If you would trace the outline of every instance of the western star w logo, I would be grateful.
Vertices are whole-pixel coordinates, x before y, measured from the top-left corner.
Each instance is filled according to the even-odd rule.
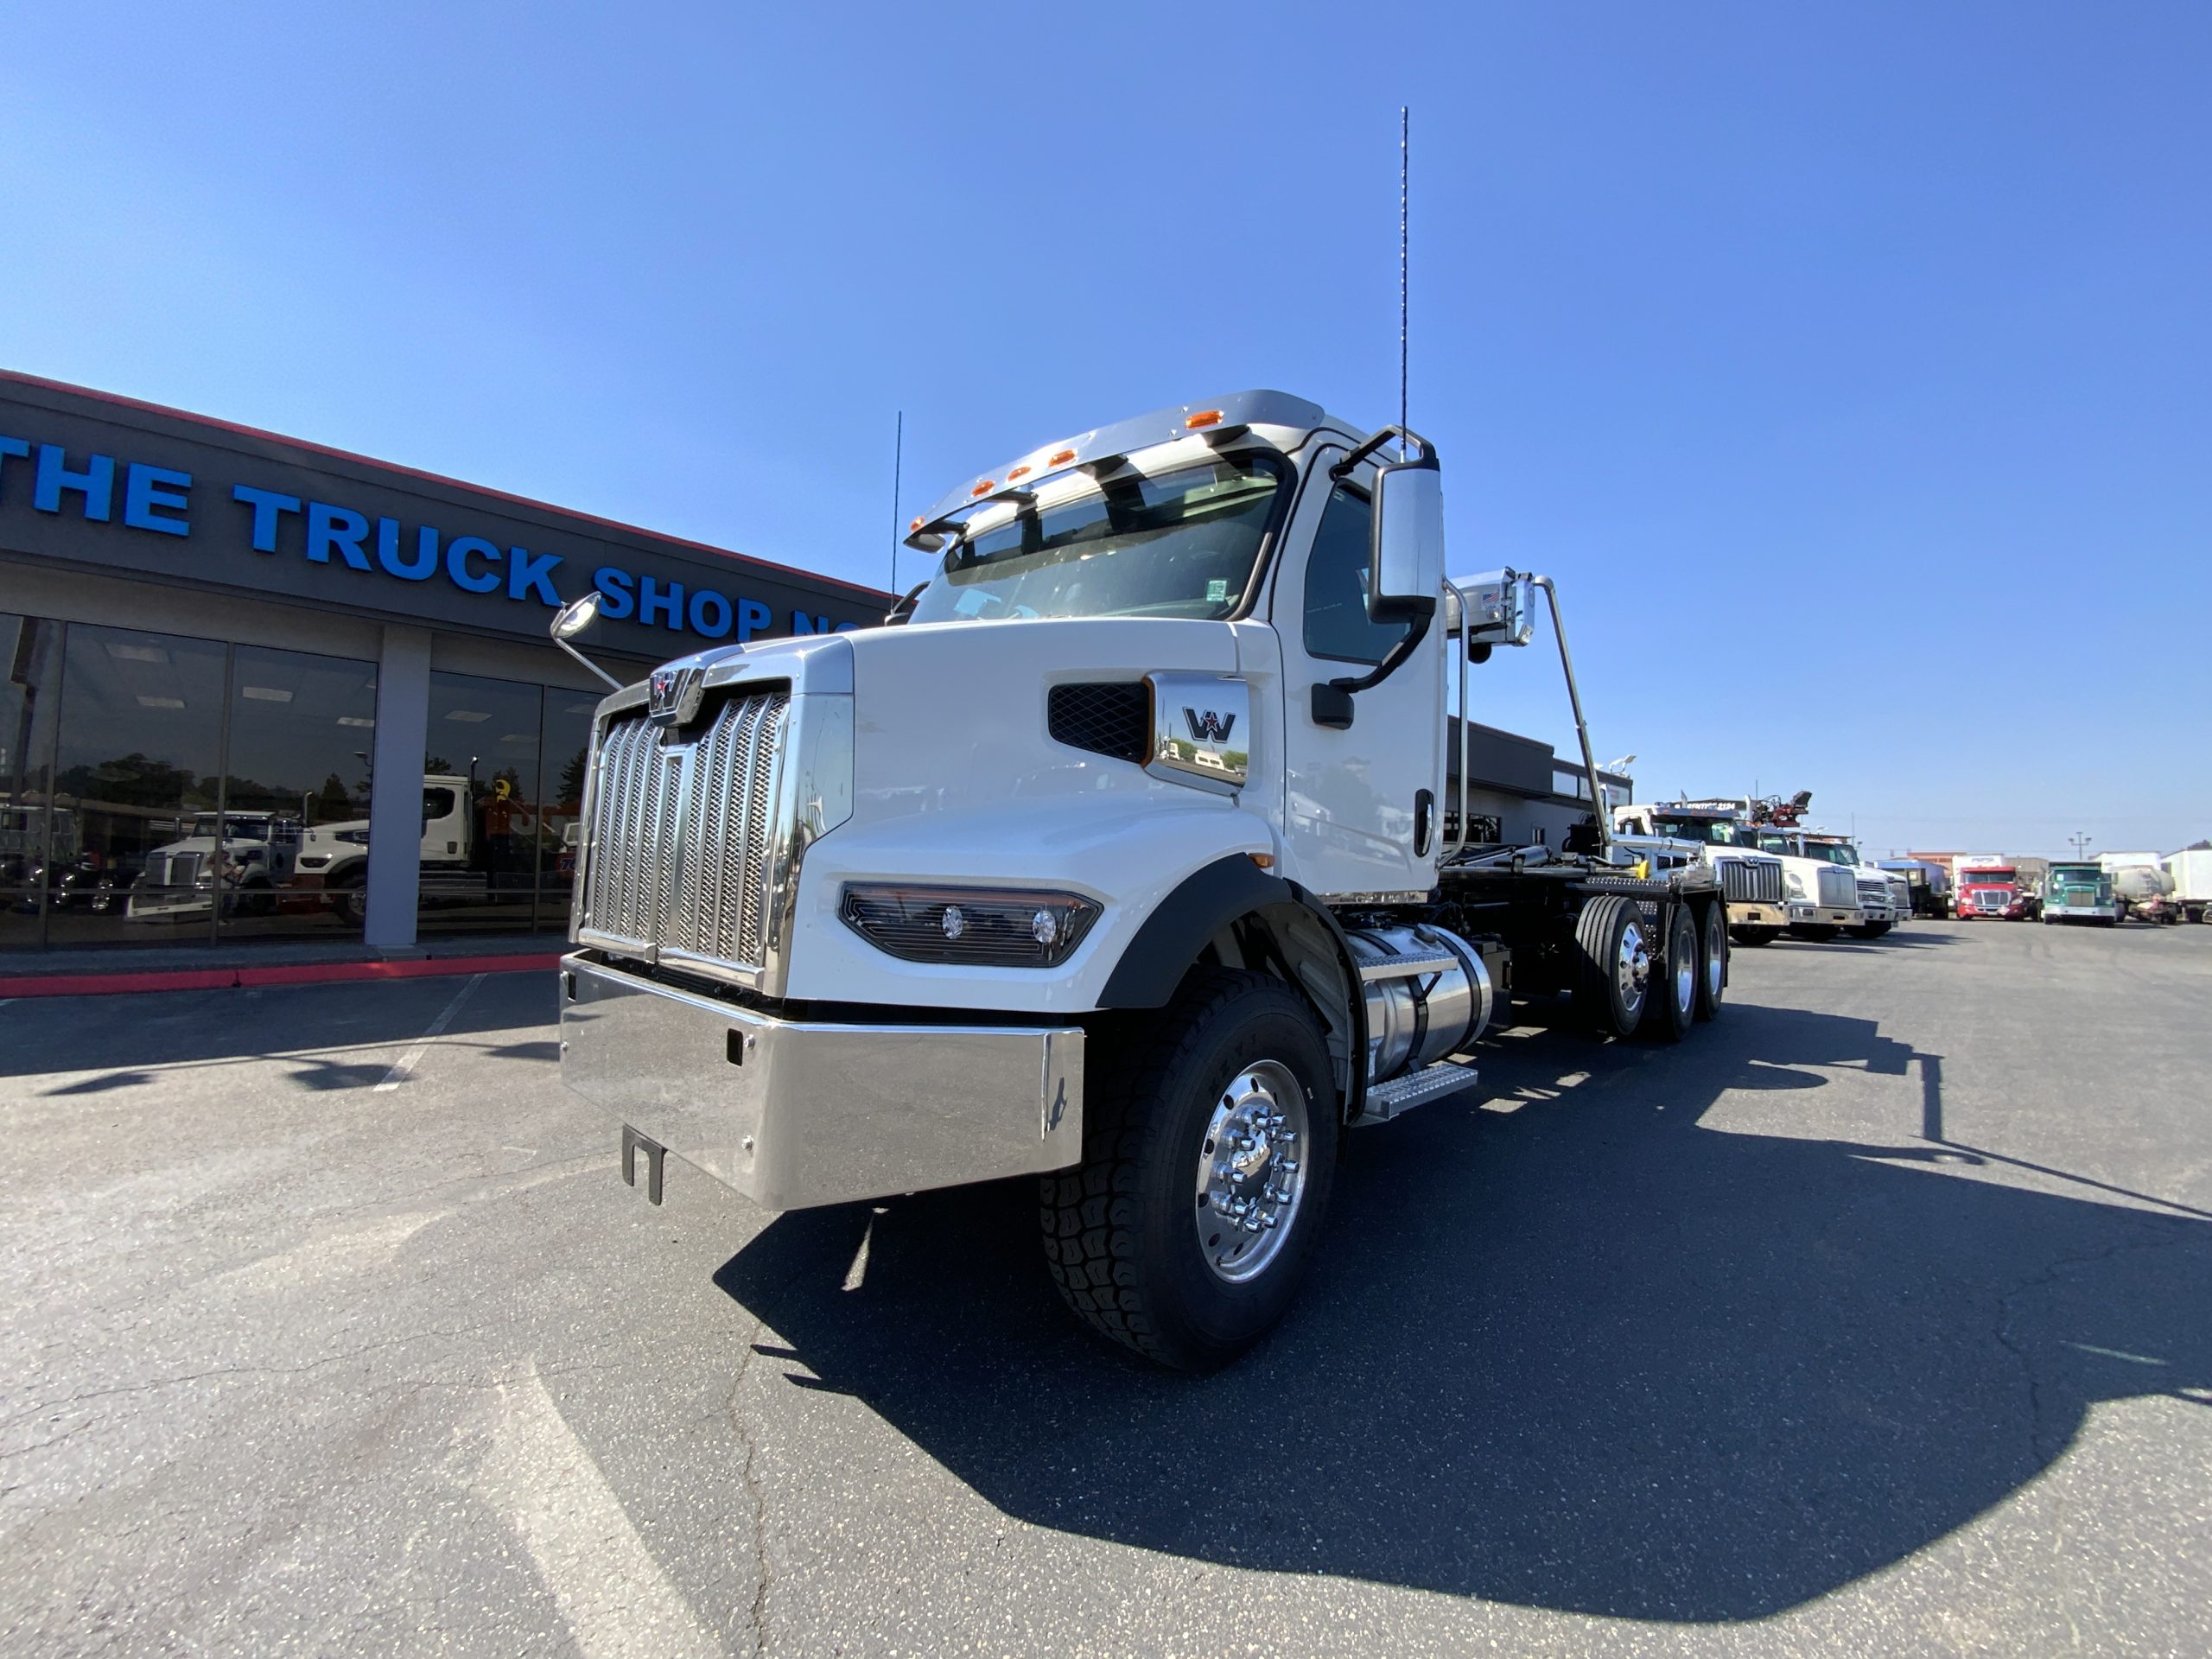
[[[1187,707],[1184,710],[1192,738],[1198,741],[1227,742],[1237,716],[1233,713],[1224,716],[1211,709],[1201,712]]]

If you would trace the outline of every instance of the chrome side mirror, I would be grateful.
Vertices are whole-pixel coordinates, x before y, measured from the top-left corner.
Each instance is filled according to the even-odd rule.
[[[1377,622],[1414,621],[1432,616],[1445,579],[1444,523],[1440,469],[1432,449],[1419,459],[1382,465],[1375,475],[1370,555],[1370,614]]]
[[[575,638],[595,620],[603,601],[602,594],[594,589],[563,607],[551,621],[550,631],[554,640],[565,643]]]

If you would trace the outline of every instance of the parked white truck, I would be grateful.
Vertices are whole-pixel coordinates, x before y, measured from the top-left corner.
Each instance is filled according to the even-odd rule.
[[[495,785],[494,804],[512,827],[504,834],[480,834],[470,779],[457,774],[424,775],[417,892],[423,903],[481,902],[505,894],[525,905],[531,899],[528,837],[513,834],[514,828],[528,829],[528,812]],[[315,826],[307,830],[296,863],[296,885],[303,889],[322,888],[329,906],[350,925],[361,921],[367,872],[369,820],[361,819]]]
[[[1158,412],[1045,445],[961,486],[911,525],[910,544],[943,556],[935,575],[893,613],[903,625],[702,651],[606,698],[595,716],[562,1022],[563,1080],[621,1122],[626,1178],[642,1153],[655,1198],[669,1150],[773,1210],[834,1204],[1012,1176],[1039,1176],[1045,1255],[1067,1305],[1100,1332],[1166,1364],[1203,1370],[1234,1357],[1280,1316],[1318,1248],[1341,1128],[1382,1122],[1472,1080],[1459,1063],[1512,996],[1564,992],[1597,1030],[1678,1039],[1719,1010],[1727,975],[1726,912],[1707,868],[1641,880],[1596,820],[1566,849],[1471,844],[1466,726],[1446,716],[1451,686],[1466,707],[1470,659],[1530,638],[1542,576],[1446,581],[1440,474],[1430,445],[1394,427],[1370,437],[1301,399],[1264,391]],[[565,641],[591,614],[586,599],[555,622]]]
[[[1855,849],[1838,849],[1826,838],[1799,828],[1762,826],[1752,830],[1750,839],[1758,850],[1777,857],[1783,864],[1788,931],[1795,937],[1817,942],[1831,942],[1847,930],[1858,935],[1869,925],[1862,906]]]
[[[1620,844],[1651,856],[1656,868],[1667,869],[1684,862],[1702,861],[1712,867],[1726,897],[1729,931],[1736,942],[1755,945],[1769,944],[1788,926],[1783,867],[1779,858],[1756,851],[1740,803],[1719,800],[1631,804],[1614,809],[1614,825]]]
[[[1847,930],[1855,938],[1870,939],[1882,937],[1911,914],[1910,893],[1905,879],[1864,859],[1858,846],[1847,837],[1821,831],[1806,831],[1803,837],[1808,850],[1851,869],[1856,885],[1860,921]]]
[[[2201,842],[2167,855],[2160,861],[2173,886],[2171,898],[2189,921],[2212,924],[2212,847]]]

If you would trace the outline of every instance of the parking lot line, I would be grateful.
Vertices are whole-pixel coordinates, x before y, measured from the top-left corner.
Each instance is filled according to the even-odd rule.
[[[374,1085],[372,1092],[394,1090],[405,1082],[429,1048],[446,1029],[454,1016],[487,976],[480,972],[470,978],[448,1002],[417,1042],[400,1057],[382,1081]]]

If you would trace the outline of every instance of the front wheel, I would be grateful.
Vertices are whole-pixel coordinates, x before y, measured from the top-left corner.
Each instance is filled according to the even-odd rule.
[[[1767,946],[1780,937],[1783,929],[1775,926],[1745,925],[1728,929],[1728,936],[1734,943],[1751,947]]]
[[[1300,995],[1279,979],[1244,970],[1199,969],[1156,1016],[1093,1039],[1094,1086],[1085,1096],[1085,1162],[1040,1181],[1040,1221],[1047,1262],[1064,1300],[1094,1329],[1151,1358],[1179,1370],[1212,1370],[1237,1357],[1280,1319],[1313,1257],[1332,1179],[1339,1113],[1333,1073],[1319,1020]]]
[[[1792,924],[1788,931],[1795,937],[1812,942],[1821,943],[1832,942],[1840,935],[1842,928],[1840,924]]]

